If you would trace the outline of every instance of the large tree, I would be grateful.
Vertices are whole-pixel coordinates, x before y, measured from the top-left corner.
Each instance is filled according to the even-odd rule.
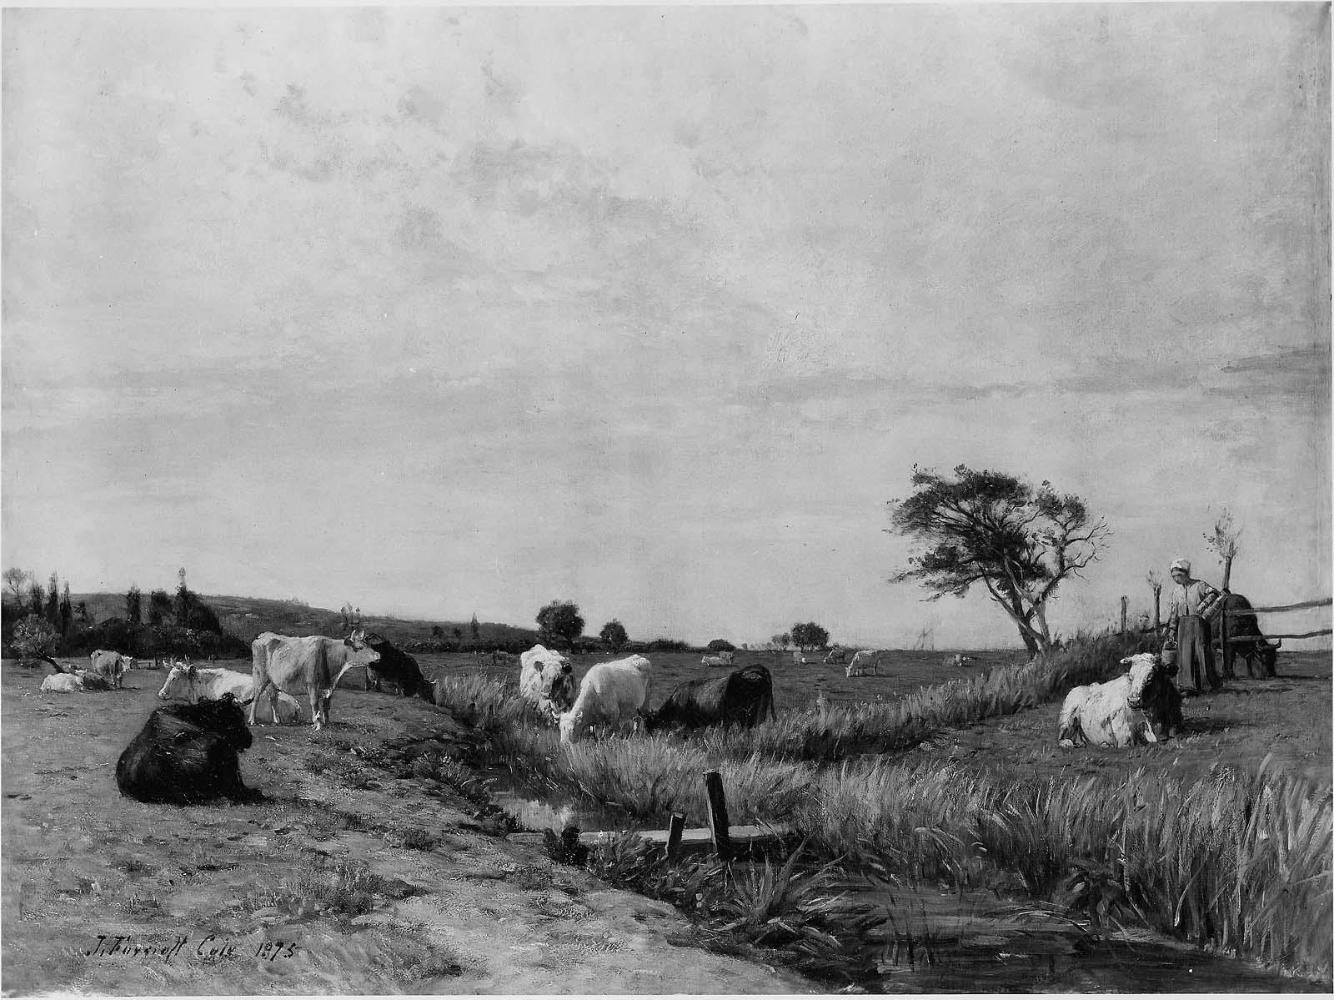
[[[4,584],[8,587],[16,603],[21,605],[24,590],[31,576],[30,572],[14,567],[3,570]]]
[[[142,594],[137,585],[132,585],[126,593],[126,619],[132,625],[138,625],[142,623]]]
[[[537,614],[536,621],[539,626],[540,640],[544,642],[553,642],[558,639],[562,639],[572,646],[582,634],[585,622],[581,616],[577,605],[569,601],[555,600],[544,606]]]
[[[628,640],[628,635],[624,625],[615,618],[605,624],[598,635],[611,651],[618,652],[624,647]]]
[[[791,630],[790,635],[791,642],[802,650],[822,648],[828,643],[829,633],[824,628],[813,622],[795,624]]]
[[[891,578],[892,582],[918,581],[932,592],[928,601],[948,595],[963,597],[980,582],[1017,628],[1031,657],[1052,645],[1045,610],[1061,584],[1096,560],[1110,533],[1104,520],[1093,517],[1080,497],[1057,493],[1046,480],[1037,489],[1013,475],[958,466],[951,477],[914,467],[912,493],[907,499],[889,501],[893,526],[887,530],[907,536],[924,547],[909,559],[909,567]]]

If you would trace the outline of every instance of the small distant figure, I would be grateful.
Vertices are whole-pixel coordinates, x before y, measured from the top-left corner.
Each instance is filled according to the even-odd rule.
[[[946,658],[945,663],[946,667],[961,668],[975,661],[974,658],[960,653],[956,653],[951,656]]]
[[[1219,599],[1219,591],[1209,584],[1191,576],[1191,563],[1182,557],[1171,562],[1170,571],[1174,585],[1168,596],[1168,636],[1175,636],[1177,643],[1177,669],[1186,668],[1196,694],[1203,693],[1206,687],[1212,692],[1221,688],[1221,681],[1216,670],[1210,632],[1211,628],[1203,613]]]

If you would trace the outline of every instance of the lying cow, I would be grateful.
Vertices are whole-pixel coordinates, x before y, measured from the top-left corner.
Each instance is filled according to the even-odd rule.
[[[574,678],[570,659],[559,652],[551,651],[538,644],[520,655],[521,668],[519,682],[520,697],[536,707],[541,715],[556,719],[574,705],[578,688]]]
[[[877,650],[860,650],[855,653],[845,669],[845,676],[849,678],[867,675],[878,675],[880,655]]]
[[[1229,642],[1222,652],[1222,667],[1225,678],[1235,678],[1235,659],[1239,655],[1245,659],[1249,677],[1276,677],[1276,659],[1282,640],[1267,640],[1261,632],[1254,613],[1249,613],[1252,606],[1246,597],[1239,594],[1225,593],[1221,601],[1221,610],[1228,611],[1227,626]],[[1212,631],[1211,642],[1221,642],[1221,627],[1222,615],[1216,613],[1210,621]],[[1248,640],[1238,643],[1231,640],[1240,638]]]
[[[646,657],[636,654],[623,659],[594,665],[583,678],[572,707],[558,717],[561,743],[572,743],[580,739],[593,726],[598,724],[619,725],[631,720],[647,709],[651,685],[651,663]]]
[[[733,664],[735,655],[734,651],[722,651],[713,655],[704,655],[700,661],[702,666],[711,667],[719,667],[730,666]]]
[[[74,673],[58,673],[45,676],[40,686],[40,692],[59,693],[81,693],[84,689],[83,677]]]
[[[256,724],[256,705],[268,694],[270,701],[271,716],[278,718],[276,703],[279,692],[295,695],[304,691],[309,699],[314,729],[318,731],[328,722],[331,696],[343,674],[354,667],[367,665],[378,661],[378,654],[366,644],[364,629],[357,629],[344,639],[335,639],[321,636],[287,637],[268,632],[261,633],[252,643],[252,676],[254,683],[254,700],[250,703],[249,723]]]
[[[366,643],[378,656],[378,660],[365,667],[365,690],[382,691],[382,684],[387,682],[397,688],[401,697],[417,696],[429,701],[433,699],[433,688],[424,678],[415,658],[393,646],[387,639],[375,633],[366,633]]]
[[[57,672],[45,677],[40,687],[40,691],[58,693],[72,693],[90,691],[109,691],[112,687],[112,681],[102,675],[94,673],[87,669],[78,668],[73,664],[62,665],[50,657],[43,657]]]
[[[98,649],[90,654],[90,672],[107,678],[113,688],[121,688],[123,677],[126,671],[134,666],[134,659],[114,651]]]
[[[1128,672],[1108,682],[1076,687],[1066,697],[1059,717],[1058,730],[1059,745],[1066,748],[1089,743],[1099,746],[1122,748],[1137,744],[1159,742],[1159,732],[1180,727],[1180,698],[1165,672],[1158,654],[1142,653],[1120,660],[1121,664],[1130,666]],[[1176,694],[1174,717],[1171,705],[1171,694]],[[1161,681],[1155,684],[1155,677],[1166,681],[1166,689]]]
[[[225,668],[201,668],[187,662],[178,661],[173,663],[157,696],[160,700],[179,700],[194,704],[202,700],[215,700],[229,694],[239,703],[245,705],[253,702],[254,682],[252,676]],[[295,724],[301,721],[300,704],[294,697],[278,691],[276,703],[278,714],[273,720],[281,724]]]
[[[946,658],[944,663],[947,668],[962,668],[973,661],[973,657],[967,656],[961,653],[957,653]]]
[[[219,700],[167,706],[154,710],[144,726],[117,761],[116,780],[122,795],[144,802],[186,805],[226,798],[236,802],[251,802],[264,798],[261,792],[244,785],[239,768],[239,753],[252,745],[252,736],[245,723],[245,713],[230,694]]]
[[[676,726],[691,729],[712,725],[735,725],[752,729],[766,719],[775,717],[771,675],[763,665],[752,665],[732,672],[725,677],[687,681],[677,686],[657,710],[645,715],[645,729],[651,732],[660,728]]]

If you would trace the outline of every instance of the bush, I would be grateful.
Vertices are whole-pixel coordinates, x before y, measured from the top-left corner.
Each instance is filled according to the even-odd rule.
[[[724,639],[714,639],[709,642],[706,647],[709,652],[735,652],[736,646],[730,642]]]
[[[52,625],[43,618],[35,614],[30,614],[16,624],[10,644],[13,654],[25,665],[31,665],[55,654],[58,637]]]

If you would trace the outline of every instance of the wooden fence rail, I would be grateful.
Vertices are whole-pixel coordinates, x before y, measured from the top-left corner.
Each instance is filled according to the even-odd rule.
[[[1311,608],[1331,606],[1334,602],[1334,598],[1326,598],[1282,606],[1260,607],[1254,607],[1246,611],[1227,611],[1223,613],[1234,615],[1249,613],[1273,613],[1307,609]]]

